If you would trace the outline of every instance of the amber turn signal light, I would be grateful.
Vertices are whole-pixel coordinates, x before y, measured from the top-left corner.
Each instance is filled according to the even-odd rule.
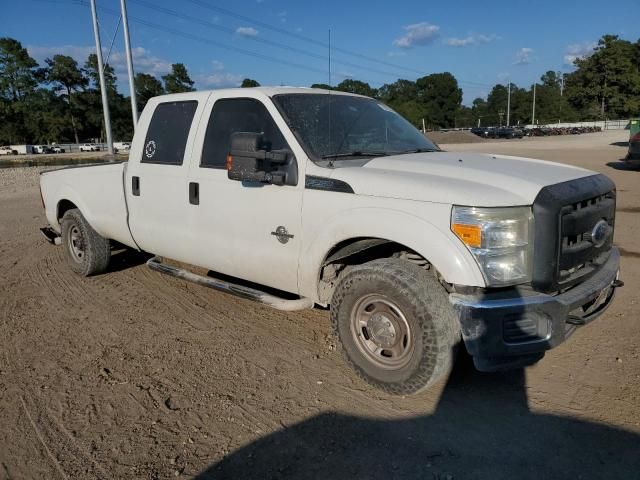
[[[478,248],[481,247],[481,240],[482,236],[481,231],[481,227],[477,225],[459,224],[452,224],[452,230],[464,243],[470,247]]]
[[[228,154],[226,158],[226,168],[227,170],[231,170],[233,162],[233,158],[231,154]]]

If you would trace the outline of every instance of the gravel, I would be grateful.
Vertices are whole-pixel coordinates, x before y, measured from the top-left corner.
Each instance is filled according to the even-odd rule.
[[[27,167],[23,168],[0,168],[0,191],[5,191],[10,189],[15,190],[37,186],[39,183],[39,176],[40,172],[52,167]]]
[[[450,131],[446,132],[440,131],[434,131],[432,132],[427,132],[426,136],[435,143],[440,144],[450,144],[473,143],[484,143],[486,140],[477,136],[469,131]]]

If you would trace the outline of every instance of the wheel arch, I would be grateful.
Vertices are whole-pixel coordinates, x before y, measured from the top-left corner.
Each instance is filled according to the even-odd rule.
[[[331,261],[357,258],[363,262],[386,257],[390,253],[404,251],[416,255],[434,267],[446,282],[471,286],[485,286],[484,280],[474,259],[461,243],[443,232],[434,225],[423,219],[401,211],[373,209],[357,209],[342,214],[336,219],[324,225],[308,248],[302,250],[300,266],[300,286],[301,294],[315,299],[322,304],[327,304],[330,294],[322,284],[323,270]]]
[[[56,214],[56,219],[60,222],[66,212],[72,209],[79,208],[73,202],[67,199],[62,199],[57,203]]]

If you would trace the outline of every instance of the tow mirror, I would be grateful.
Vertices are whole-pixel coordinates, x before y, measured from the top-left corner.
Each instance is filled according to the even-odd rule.
[[[279,185],[297,185],[298,181],[297,163],[292,153],[288,150],[271,150],[270,143],[265,140],[262,134],[250,132],[236,132],[231,135],[230,142],[231,147],[228,155],[226,164],[228,173],[228,179],[246,182],[255,182]]]

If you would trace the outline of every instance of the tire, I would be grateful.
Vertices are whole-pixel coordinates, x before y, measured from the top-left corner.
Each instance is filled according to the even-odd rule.
[[[63,217],[61,222],[62,232],[62,243],[68,263],[72,270],[78,274],[84,276],[89,276],[102,273],[107,269],[110,258],[110,244],[109,240],[102,237],[92,228],[78,209],[71,209],[66,212]]]
[[[333,294],[331,305],[331,317],[334,330],[338,337],[347,360],[364,380],[376,387],[392,394],[414,394],[426,389],[450,371],[460,338],[459,323],[445,291],[432,273],[408,261],[397,259],[380,259],[351,268],[343,274]]]

